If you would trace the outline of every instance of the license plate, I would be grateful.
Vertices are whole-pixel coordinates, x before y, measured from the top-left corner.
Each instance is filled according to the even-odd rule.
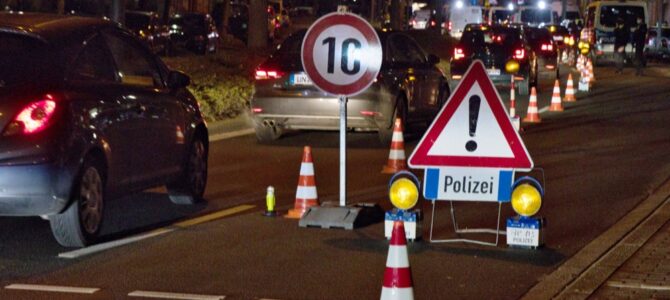
[[[556,41],[563,41],[564,39],[564,37],[562,36],[555,36],[552,38]]]
[[[487,69],[486,71],[488,75],[500,75],[501,73],[500,69]]]
[[[312,85],[313,83],[305,73],[292,73],[290,77],[290,85]]]

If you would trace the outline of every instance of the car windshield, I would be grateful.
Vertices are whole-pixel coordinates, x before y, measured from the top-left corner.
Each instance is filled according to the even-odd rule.
[[[149,26],[150,18],[148,15],[136,14],[126,14],[125,20],[126,24],[126,27],[132,30],[137,30],[146,28]]]
[[[644,18],[644,8],[641,6],[615,5],[602,5],[600,11],[600,22],[602,26],[612,28],[616,26],[616,23],[619,18],[623,19],[626,26],[630,28],[635,27],[636,22],[638,17]]]
[[[496,23],[502,23],[507,21],[508,23],[511,19],[511,15],[512,16],[514,12],[513,11],[505,10],[496,10],[492,12],[491,22]]]
[[[519,39],[519,33],[516,28],[506,27],[492,27],[482,26],[480,27],[471,27],[466,30],[461,38],[461,43],[471,45],[475,47],[479,47],[487,45],[503,45],[505,46],[515,44]]]
[[[54,64],[51,53],[47,49],[46,44],[34,38],[22,35],[6,33],[0,33],[0,65],[0,89],[32,82],[44,82],[52,72]]]
[[[538,24],[543,23],[551,23],[551,11],[547,9],[525,9],[521,11],[521,22],[526,23],[534,23]]]

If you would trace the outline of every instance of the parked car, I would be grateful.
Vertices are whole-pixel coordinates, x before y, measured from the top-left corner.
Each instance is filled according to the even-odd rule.
[[[131,32],[103,19],[26,13],[20,14],[0,13],[0,88],[0,212],[4,216],[42,216],[49,220],[54,237],[61,245],[79,247],[94,243],[98,238],[107,202],[115,198],[156,186],[166,185],[171,200],[176,203],[193,203],[202,200],[207,178],[208,141],[207,128],[194,97],[186,88],[190,81],[188,76],[178,71],[171,71]]]
[[[509,84],[513,76],[516,81],[521,81],[516,84],[520,95],[528,95],[531,86],[536,86],[538,78],[538,66],[536,53],[530,46],[521,26],[477,24],[468,24],[459,42],[454,46],[451,64],[450,87],[455,87],[474,60],[482,60],[489,76],[495,84]]]
[[[481,6],[465,6],[461,7],[457,6],[453,6],[450,10],[448,16],[447,30],[450,35],[451,36],[457,39],[460,38],[466,25],[472,23],[483,23],[483,10]]]
[[[199,13],[186,13],[184,14],[177,14],[170,19],[170,36],[174,44],[185,48],[200,54],[212,53],[216,52],[218,48],[219,36],[217,29],[213,20],[210,15]]]
[[[422,9],[414,12],[411,17],[409,21],[409,25],[410,29],[424,29],[437,28],[438,25],[433,14],[432,14],[431,10],[427,9]]]
[[[527,41],[533,50],[537,54],[538,62],[540,70],[547,70],[555,72],[557,78],[559,78],[558,55],[558,47],[555,42],[554,38],[547,27],[530,27],[524,26],[524,31],[527,38]]]
[[[172,47],[168,28],[161,20],[158,14],[154,12],[132,11],[126,11],[125,18],[125,26],[138,36],[142,40],[149,46],[153,53],[159,53],[165,55],[169,55]]]
[[[427,55],[412,38],[401,32],[380,32],[378,34],[382,43],[383,54],[381,70],[377,79],[372,85],[359,94],[348,99],[347,127],[360,131],[377,131],[381,142],[385,144],[391,141],[394,119],[398,117],[408,124],[431,121],[448,97],[449,91],[444,76],[435,66],[440,59],[433,55]],[[304,72],[301,61],[301,44],[306,31],[302,29],[287,37],[270,57],[255,70],[255,91],[250,105],[258,141],[267,142],[278,139],[286,129],[339,130],[339,110],[338,97],[324,93],[315,87]]]

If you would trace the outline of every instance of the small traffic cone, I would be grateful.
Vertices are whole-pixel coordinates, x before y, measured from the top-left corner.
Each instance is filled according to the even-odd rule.
[[[557,79],[556,78],[555,83],[553,90],[549,111],[556,112],[558,112],[563,111],[563,107],[562,107],[560,91],[559,80]]]
[[[515,89],[514,78],[513,76],[511,80],[510,95],[510,103],[509,114],[511,118],[517,117],[516,116],[516,111],[515,106],[516,108],[515,93]]]
[[[570,73],[567,80],[565,92],[565,96],[563,100],[563,101],[568,102],[576,102],[575,94],[574,85],[573,79],[571,73]]]
[[[403,170],[407,170],[406,158],[405,154],[404,145],[404,139],[403,135],[402,120],[397,117],[394,123],[394,127],[388,160],[386,165],[383,168],[381,173],[386,174],[392,174]]]
[[[399,299],[414,299],[412,283],[411,272],[407,252],[406,239],[403,221],[395,221],[393,227],[384,275],[383,285],[380,300]]]
[[[532,87],[526,116],[523,120],[523,122],[532,123],[540,123],[541,121],[538,110],[536,88]]]
[[[319,205],[318,201],[317,190],[315,184],[315,176],[310,146],[305,146],[304,149],[297,188],[294,208],[290,210],[286,216],[288,218],[301,218],[308,208]]]

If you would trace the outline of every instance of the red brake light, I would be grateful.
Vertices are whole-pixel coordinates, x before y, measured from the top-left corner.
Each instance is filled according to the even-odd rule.
[[[6,136],[12,135],[20,133],[27,134],[31,134],[39,132],[47,128],[51,120],[55,113],[56,105],[52,95],[48,94],[41,100],[33,102],[24,107],[7,126],[3,134]]]
[[[436,26],[436,22],[433,20],[431,20],[430,23],[431,27],[435,27]]]
[[[513,57],[516,59],[520,59],[518,60],[524,59],[525,55],[525,49],[516,49]]]
[[[541,49],[543,51],[553,51],[553,45],[551,44],[542,44]]]
[[[461,59],[465,57],[464,52],[465,51],[461,48],[454,48],[454,55],[453,57],[456,61],[457,60]]]
[[[450,20],[448,23],[448,30],[451,31],[452,29],[452,23]]]
[[[260,68],[255,71],[255,78],[256,80],[277,79],[281,78],[284,75],[283,72],[273,69],[266,69]]]

